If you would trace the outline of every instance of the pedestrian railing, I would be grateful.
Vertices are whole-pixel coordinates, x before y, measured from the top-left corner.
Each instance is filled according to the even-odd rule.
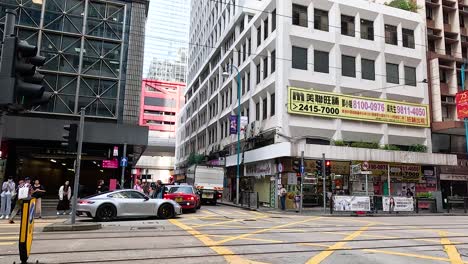
[[[447,212],[450,213],[450,211],[452,208],[452,206],[453,204],[458,205],[462,204],[463,205],[464,213],[467,213],[468,201],[468,197],[448,197],[447,200]]]

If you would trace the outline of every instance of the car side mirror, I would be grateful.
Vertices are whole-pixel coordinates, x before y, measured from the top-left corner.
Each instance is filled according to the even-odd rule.
[[[145,201],[148,201],[150,198],[148,196],[144,196]]]

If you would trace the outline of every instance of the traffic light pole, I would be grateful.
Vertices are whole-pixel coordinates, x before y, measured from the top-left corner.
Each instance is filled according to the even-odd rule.
[[[75,224],[76,220],[76,209],[79,187],[80,170],[81,164],[82,147],[83,141],[84,128],[85,114],[85,108],[81,108],[80,115],[79,131],[78,136],[78,146],[76,162],[75,175],[73,191],[72,206],[71,224]]]
[[[121,189],[124,189],[124,184],[125,172],[125,168],[127,167],[123,166],[122,165],[121,178]],[[122,160],[124,158],[126,158],[127,152],[127,143],[124,143],[123,152]]]
[[[325,153],[322,153],[322,170],[323,188],[323,202],[324,214],[326,211],[326,168]]]
[[[305,169],[302,169],[303,167],[304,168],[304,151],[301,152],[301,175],[300,192],[300,213],[302,213],[303,207],[303,183],[305,175],[306,175],[305,170]]]

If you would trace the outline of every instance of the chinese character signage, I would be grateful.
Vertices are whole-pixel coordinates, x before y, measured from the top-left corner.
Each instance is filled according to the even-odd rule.
[[[321,116],[321,117],[345,119],[353,120],[374,122],[413,126],[424,127],[429,127],[429,109],[428,105],[402,102],[365,97],[354,96],[334,93],[288,87],[288,113],[293,114]]]
[[[237,116],[233,115],[231,115],[230,118],[230,132],[231,136],[233,134],[237,134]]]
[[[463,91],[465,92],[457,93],[456,96],[456,105],[458,118],[461,119],[468,118],[468,91]]]
[[[114,159],[110,160],[103,160],[102,163],[102,168],[105,168],[114,169],[118,168],[119,164],[118,160],[117,159]]]

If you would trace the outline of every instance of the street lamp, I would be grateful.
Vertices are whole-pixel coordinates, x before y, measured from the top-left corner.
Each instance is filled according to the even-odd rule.
[[[239,69],[236,66],[232,65],[227,65],[231,67],[230,72],[225,71],[222,75],[225,77],[229,77],[232,73],[232,69],[235,69],[237,72],[237,98],[238,102],[237,121],[237,158],[236,179],[236,204],[239,204],[239,192],[240,170],[240,128],[241,102],[240,104],[241,98],[241,78]]]

